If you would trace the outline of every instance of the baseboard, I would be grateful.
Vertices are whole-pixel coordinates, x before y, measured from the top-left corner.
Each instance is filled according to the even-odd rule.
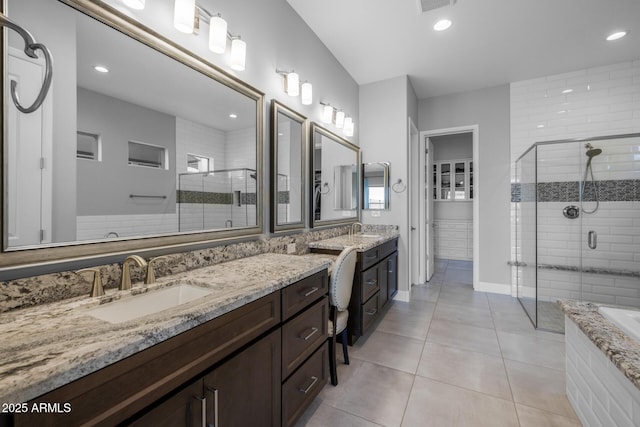
[[[478,291],[501,294],[510,295],[512,289],[511,285],[507,284],[499,284],[483,282],[478,282],[474,284],[474,291]]]
[[[396,294],[393,298],[393,300],[398,301],[405,302],[409,302],[410,300],[410,291],[408,291],[398,290]]]

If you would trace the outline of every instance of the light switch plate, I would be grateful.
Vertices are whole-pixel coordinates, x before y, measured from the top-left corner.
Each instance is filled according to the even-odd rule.
[[[287,252],[288,254],[292,254],[296,252],[296,244],[294,243],[291,243],[287,244]]]

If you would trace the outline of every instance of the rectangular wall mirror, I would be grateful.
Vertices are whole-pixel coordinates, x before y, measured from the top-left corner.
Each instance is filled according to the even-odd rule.
[[[312,226],[333,225],[353,222],[359,218],[359,180],[360,148],[313,122],[311,128],[312,140],[311,144],[312,162],[312,222]]]
[[[362,210],[388,210],[390,205],[390,186],[389,182],[390,162],[376,162],[374,163],[362,163],[363,185],[363,193]]]
[[[307,137],[307,126],[306,117],[285,106],[274,99],[271,103],[271,168],[272,172],[271,181],[271,232],[278,232],[305,228],[305,172]]]
[[[86,0],[5,0],[7,17],[28,31],[51,52],[53,67],[51,86],[41,107],[30,113],[21,112],[11,98],[11,86],[24,104],[30,104],[40,90],[47,66],[39,49],[36,60],[24,54],[25,42],[17,31],[5,30],[3,52],[4,74],[4,127],[2,135],[4,162],[3,256],[0,265],[97,254],[258,234],[262,233],[262,162],[263,94],[174,43],[154,33],[109,6]],[[59,247],[77,246],[76,251]]]

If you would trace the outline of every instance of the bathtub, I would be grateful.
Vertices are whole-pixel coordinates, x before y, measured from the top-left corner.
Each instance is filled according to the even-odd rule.
[[[607,307],[599,307],[598,312],[636,342],[640,343],[640,311],[629,309],[623,309]]]

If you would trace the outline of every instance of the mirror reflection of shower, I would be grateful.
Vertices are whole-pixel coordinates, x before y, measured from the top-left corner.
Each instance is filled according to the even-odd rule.
[[[585,169],[581,187],[580,196],[584,204],[584,192],[588,176],[590,175],[591,182],[594,190],[596,205],[593,210],[588,210],[583,207],[582,212],[586,214],[593,214],[598,210],[599,206],[599,198],[598,187],[594,177],[592,166],[592,161],[594,157],[602,153],[602,149],[598,148],[594,148],[590,143],[585,144],[586,154],[588,158]]]

